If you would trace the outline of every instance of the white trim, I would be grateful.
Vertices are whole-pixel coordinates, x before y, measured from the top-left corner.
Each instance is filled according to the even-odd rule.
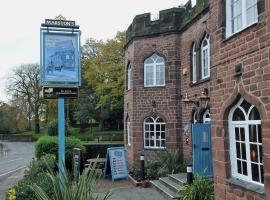
[[[246,28],[258,22],[258,15],[257,0],[256,1],[256,14],[255,18],[256,18],[254,21],[247,24],[247,11],[246,0],[240,0],[240,1],[242,5],[242,23],[242,27],[238,29],[239,30],[233,32],[232,13],[232,0],[226,0],[226,38],[228,38],[237,33],[240,32]]]
[[[132,76],[132,70],[131,65],[129,65],[127,71],[127,90],[130,90],[132,86],[131,84]]]
[[[144,120],[143,125],[143,132],[144,148],[147,149],[164,149],[166,148],[166,123],[164,122],[155,122],[161,117],[157,117],[155,120],[153,117],[148,117]],[[155,146],[151,146],[150,143],[150,134],[150,126],[153,125],[154,129],[152,132],[154,133],[154,139],[153,137],[154,145]],[[159,142],[160,142],[160,146],[157,146],[156,141],[157,143],[157,139],[158,140],[156,136],[157,133],[160,133],[160,137]],[[147,124],[149,126],[149,130],[147,131],[149,135],[149,136],[147,139],[146,136],[146,132],[145,128]],[[144,122],[149,118],[150,118],[154,121],[152,122]],[[160,129],[158,132],[156,129],[157,125],[160,125]],[[165,147],[161,146],[162,141],[164,141],[165,143]],[[164,125],[164,131],[161,131],[161,126]],[[164,133],[164,139],[161,138],[161,134]],[[149,145],[146,145],[146,138],[149,142]]]
[[[210,76],[210,42],[209,35],[205,35],[204,39],[202,40],[201,47],[201,79],[209,78]],[[207,58],[203,56],[207,56],[208,59],[207,60],[207,66],[204,65],[204,58]],[[205,67],[206,68],[208,72],[207,76],[205,73],[204,75],[204,71]],[[204,41],[208,42],[206,46],[203,46]],[[206,54],[203,53],[206,52]]]
[[[192,83],[196,83],[197,81],[197,76],[196,78],[197,72],[196,73],[197,69],[196,71],[197,64],[196,53],[196,45],[194,42],[192,49],[192,81],[191,79]]]
[[[249,133],[249,125],[256,125],[256,127],[261,124],[261,120],[249,120],[249,115],[251,111],[254,107],[254,105],[251,105],[247,113],[244,109],[240,106],[244,100],[245,99],[241,98],[236,105],[233,106],[229,113],[228,119],[229,121],[229,133],[230,149],[231,169],[231,173],[233,177],[241,179],[250,182],[263,186],[264,184],[260,182],[258,182],[252,180],[252,174],[251,163],[256,163],[251,161],[250,154],[250,145],[253,144],[259,146],[263,144],[256,142],[250,142]],[[238,140],[238,144],[239,143],[245,144],[246,157],[247,169],[247,176],[242,174],[238,173],[237,164],[237,153],[236,148],[235,129],[237,128],[244,128],[245,136],[245,140],[240,142]],[[235,111],[238,108],[243,112],[245,119],[244,121],[233,121],[233,115]],[[260,167],[259,170],[259,178],[261,182],[262,175],[264,174],[260,174]],[[257,152],[258,156],[260,159],[259,151],[258,149]],[[256,128],[256,134],[258,134],[258,128]],[[262,164],[260,165],[259,162],[255,164],[258,164],[259,166],[264,165]]]

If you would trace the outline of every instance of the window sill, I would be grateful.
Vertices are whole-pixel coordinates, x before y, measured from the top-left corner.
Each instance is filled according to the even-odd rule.
[[[194,86],[204,83],[210,81],[210,77],[204,79],[202,79],[194,83],[192,82],[191,81],[189,85],[192,86],[190,87]]]
[[[165,85],[159,85],[157,86],[144,86],[144,88],[165,88]]]
[[[155,147],[156,148],[152,147],[154,148],[148,147],[144,147],[144,150],[150,150],[157,151],[162,150],[166,150],[166,147],[161,148]]]
[[[258,185],[257,184],[242,180],[235,178],[231,178],[228,180],[229,184],[240,187],[241,188],[243,188],[250,191],[260,194],[264,194],[264,186]]]
[[[239,31],[232,34],[228,36],[225,35],[225,37],[223,41],[222,40],[223,43],[228,41],[236,37],[248,29],[252,28],[253,27],[258,25],[258,22],[256,22],[246,27]]]

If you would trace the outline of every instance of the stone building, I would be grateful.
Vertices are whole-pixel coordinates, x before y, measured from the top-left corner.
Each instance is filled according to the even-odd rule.
[[[215,198],[219,200],[230,199],[270,199],[270,57],[270,0],[197,0],[196,4],[189,2],[184,6],[160,11],[158,20],[151,21],[149,13],[136,16],[127,31],[127,42],[125,50],[126,67],[125,111],[124,116],[126,149],[130,165],[138,160],[141,153],[146,154],[146,159],[152,156],[157,149],[180,149],[186,158],[192,158],[193,170],[198,173],[207,176],[213,176],[215,184]]]

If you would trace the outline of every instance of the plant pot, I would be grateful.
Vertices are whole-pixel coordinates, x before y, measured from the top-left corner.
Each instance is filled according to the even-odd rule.
[[[145,180],[141,182],[141,186],[144,188],[147,188],[151,186],[149,185],[151,185],[149,180]]]

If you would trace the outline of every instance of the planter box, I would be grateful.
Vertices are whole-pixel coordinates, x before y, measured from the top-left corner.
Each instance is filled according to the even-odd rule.
[[[136,180],[129,174],[129,178],[133,184],[133,185],[137,187],[140,186],[141,186],[141,181],[139,182]]]

